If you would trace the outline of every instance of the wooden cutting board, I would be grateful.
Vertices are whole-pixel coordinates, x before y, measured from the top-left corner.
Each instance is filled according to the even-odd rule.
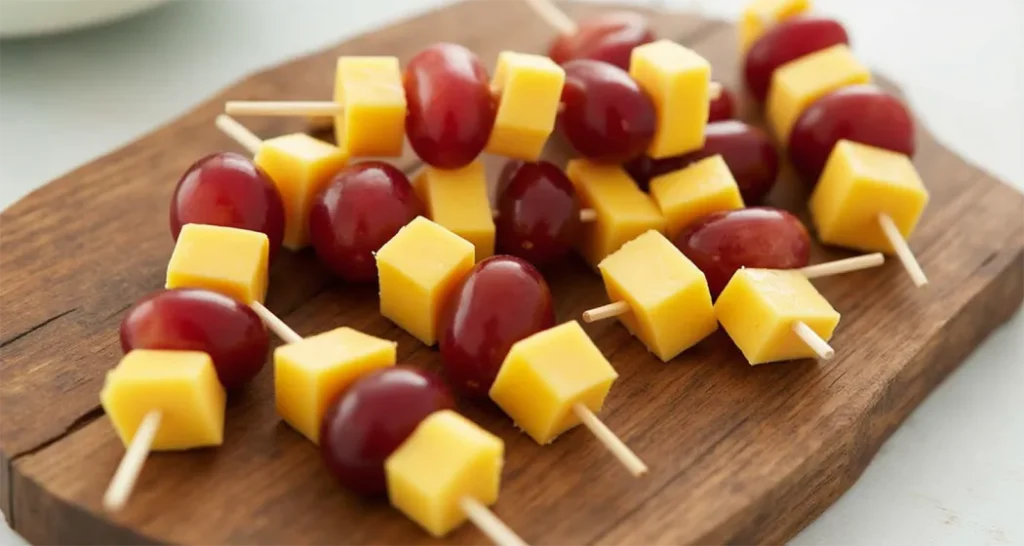
[[[180,174],[194,161],[210,152],[239,149],[214,128],[212,121],[227,99],[320,99],[329,97],[334,60],[338,55],[395,54],[405,60],[432,41],[456,41],[473,49],[492,67],[500,49],[543,52],[553,33],[517,0],[462,3],[397,24],[250,77],[215,96],[180,119],[39,189],[1,214],[0,306],[3,310],[0,367],[2,508],[15,529],[33,543],[112,543],[125,542],[271,544],[342,543],[363,544],[480,543],[486,540],[470,525],[437,542],[383,502],[364,500],[337,487],[321,467],[318,451],[276,417],[269,365],[247,390],[229,401],[224,447],[178,454],[157,454],[148,461],[127,511],[108,517],[99,508],[102,493],[124,450],[97,403],[103,377],[120,357],[117,329],[123,311],[141,296],[160,287],[172,245],[166,218],[169,195]],[[506,440],[507,465],[497,513],[532,544],[583,544],[776,543],[790,538],[846,490],[901,421],[986,335],[1018,309],[1022,298],[1023,196],[946,150],[921,128],[915,162],[933,198],[911,243],[932,283],[915,290],[898,263],[816,283],[843,316],[833,342],[838,357],[829,362],[802,361],[750,368],[721,331],[667,365],[659,362],[613,320],[586,326],[589,333],[620,373],[602,415],[651,467],[649,476],[633,480],[585,430],[572,431],[547,448],[534,444],[493,407],[463,402],[463,412]],[[273,268],[268,306],[304,335],[345,324],[398,342],[401,362],[436,369],[440,357],[377,314],[375,288],[351,286],[332,279],[308,251],[282,257]],[[651,13],[659,34],[695,49],[712,61],[715,78],[739,90],[734,29],[729,23],[680,14]],[[606,301],[600,281],[581,261],[575,259],[545,272],[556,298],[559,321],[577,318],[583,309]],[[768,202],[804,214],[805,191],[787,171]],[[304,129],[301,120],[246,119],[264,137]],[[573,16],[591,15],[609,7],[572,5]],[[814,260],[842,257],[844,253],[815,248]],[[418,164],[411,155],[399,162],[410,173]],[[563,162],[566,154],[555,144],[550,157]]]

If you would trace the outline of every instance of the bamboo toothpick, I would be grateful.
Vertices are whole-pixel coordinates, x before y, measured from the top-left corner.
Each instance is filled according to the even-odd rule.
[[[596,210],[592,209],[581,209],[580,211],[579,218],[582,223],[588,223],[595,222],[598,216]],[[499,211],[495,209],[492,212],[492,218],[499,218]]]
[[[559,8],[550,0],[525,0],[535,13],[557,32],[563,35],[573,35],[577,33],[579,28],[577,24],[563,11]]]
[[[885,262],[883,253],[874,253],[808,266],[798,269],[799,272],[809,279],[846,273],[879,266]]]
[[[112,513],[122,509],[133,490],[160,426],[162,415],[161,411],[151,411],[145,415],[137,429],[107,489],[102,502],[104,510]]]
[[[467,496],[460,499],[459,506],[470,521],[482,532],[498,546],[528,546],[525,542],[486,506],[475,499]]]
[[[835,352],[833,348],[812,329],[806,323],[798,321],[793,324],[793,330],[807,345],[810,348],[823,360],[829,360],[834,356]]]
[[[250,306],[260,317],[270,330],[287,343],[295,343],[301,341],[302,337],[298,334],[272,312],[261,303],[254,301]]]
[[[294,116],[330,117],[338,116],[343,113],[343,107],[339,104],[332,101],[228,101],[225,105],[225,113],[230,115],[251,116],[281,116],[285,117]]]
[[[915,256],[892,219],[888,214],[882,213],[878,216],[879,223],[886,237],[892,246],[896,254],[916,287],[921,287],[928,284],[928,280]]]
[[[257,154],[262,144],[262,140],[247,128],[234,119],[227,115],[221,114],[216,117],[215,124],[221,131],[234,140],[240,145],[254,155]]]
[[[646,464],[586,406],[581,403],[575,403],[573,407],[573,412],[594,435],[623,465],[634,477],[641,477],[649,471]]]
[[[610,303],[585,311],[582,315],[584,322],[589,323],[619,316],[625,314],[631,310],[629,304],[623,301],[619,301]]]

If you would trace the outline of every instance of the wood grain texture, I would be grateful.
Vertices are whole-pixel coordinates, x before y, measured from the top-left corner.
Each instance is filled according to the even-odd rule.
[[[120,358],[116,328],[123,310],[142,295],[160,287],[172,245],[165,219],[167,202],[177,178],[197,157],[235,147],[212,127],[225,99],[328,98],[334,60],[338,54],[395,54],[405,60],[426,44],[454,40],[474,49],[491,68],[500,49],[542,52],[552,34],[518,0],[460,3],[244,79],[171,124],[40,189],[3,213],[0,235],[0,307],[4,312],[0,346],[0,446],[3,508],[15,529],[33,543],[436,543],[383,502],[363,500],[336,487],[321,468],[318,451],[275,416],[270,367],[229,404],[224,447],[181,454],[156,454],[147,464],[127,511],[111,519],[101,514],[99,498],[124,450],[97,404],[103,375]],[[955,156],[920,129],[915,162],[933,197],[912,243],[933,284],[916,291],[895,261],[879,269],[816,282],[843,317],[833,342],[838,356],[827,364],[807,361],[750,368],[721,331],[668,365],[660,363],[612,320],[585,327],[620,374],[602,416],[652,467],[648,477],[635,481],[583,430],[573,431],[544,449],[521,434],[493,407],[463,403],[462,411],[505,439],[508,458],[498,513],[529,542],[541,544],[782,543],[846,491],[897,425],[989,332],[1019,308],[1024,288],[1023,196]],[[336,283],[308,252],[284,255],[273,267],[268,305],[303,335],[343,324],[398,341],[401,361],[436,369],[439,356],[378,315],[375,289]],[[716,79],[737,90],[735,38],[731,25],[678,14],[657,14],[658,32],[695,48],[712,62]],[[578,259],[545,272],[555,295],[559,320],[577,318],[582,310],[605,301],[599,278]],[[786,171],[769,202],[803,214],[805,192]],[[303,129],[301,120],[245,119],[245,123],[264,136]],[[480,544],[484,538],[467,525],[443,542]],[[571,5],[571,12],[582,16],[608,7]],[[844,256],[841,252],[815,248],[815,259]],[[566,154],[553,145],[550,157],[563,162]],[[411,155],[400,162],[407,171],[418,165]],[[498,161],[488,159],[489,173],[496,174]]]

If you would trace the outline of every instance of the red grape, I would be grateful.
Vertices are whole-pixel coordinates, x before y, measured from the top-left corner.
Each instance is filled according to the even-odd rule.
[[[576,34],[559,36],[549,49],[549,57],[557,63],[562,64],[574,59],[592,59],[606,62],[625,70],[629,69],[631,53],[636,46],[655,41],[654,33],[645,17],[634,12],[612,12],[579,22]]]
[[[524,161],[516,159],[509,159],[503,166],[498,177],[496,187],[496,198],[500,200],[501,197],[519,168],[524,164]]]
[[[744,71],[747,86],[753,97],[759,102],[764,102],[767,96],[774,71],[781,66],[806,55],[839,44],[849,44],[849,38],[845,28],[836,20],[814,15],[803,15],[786,19],[772,26],[750,47],[745,58]]]
[[[170,224],[172,236],[176,241],[182,225],[193,223],[233,227],[266,233],[269,239],[271,260],[280,248],[284,234],[285,215],[283,201],[275,185],[269,176],[249,159],[239,154],[226,152],[208,155],[190,166],[179,181],[172,195],[170,207]]]
[[[455,408],[453,398],[441,379],[433,373],[406,366],[394,366],[374,371],[360,378],[329,405],[321,425],[320,442],[321,455],[326,466],[342,485],[366,496],[378,496],[386,493],[385,461],[413,432],[423,419],[437,411]]]
[[[713,213],[695,222],[674,238],[674,243],[706,276],[712,295],[717,296],[724,288],[734,273],[742,267],[777,269],[792,269],[806,266],[809,260],[810,242],[808,231],[798,218],[783,210],[766,207],[754,207]]]
[[[481,261],[453,292],[440,316],[439,323],[439,347],[449,382],[472,396],[486,397],[507,353],[513,344],[530,335],[553,326],[555,320],[551,293],[541,274],[530,264],[518,258],[498,255]]]
[[[264,365],[268,355],[269,337],[261,319],[250,307],[222,294],[205,290],[185,288],[159,291],[140,300],[126,312],[120,327],[120,339],[122,348],[125,353],[135,349],[190,350],[206,352],[212,359],[219,379],[227,390],[236,389],[256,375]]]
[[[595,162],[619,164],[639,156],[648,148],[656,130],[656,116],[653,101],[625,71],[608,63],[586,59],[568,61],[564,66],[566,77],[562,95],[563,108],[558,119],[559,128],[570,145],[583,156]]]
[[[541,266],[563,257],[571,251],[580,229],[580,204],[572,183],[561,169],[551,163],[543,162],[526,163],[519,167],[498,200],[496,224],[496,242],[499,252],[514,255]]]
[[[411,59],[406,67],[403,81],[408,104],[408,115],[406,119],[406,131],[410,144],[418,156],[429,165],[444,169],[455,169],[467,165],[481,153],[490,135],[496,112],[496,106],[489,87],[489,78],[485,67],[474,53],[459,44],[439,43],[426,48]]]
[[[735,118],[735,101],[732,92],[722,85],[720,95],[709,103],[709,123],[719,121],[729,120]]]
[[[351,165],[340,171],[326,188],[314,199],[310,215],[310,227],[311,241],[318,257],[327,267],[344,279],[353,282],[374,282],[377,278],[376,263],[373,254],[409,222],[423,213],[424,207],[404,173],[392,165],[378,161],[367,161]]]
[[[842,88],[813,102],[799,117],[791,133],[788,151],[795,168],[807,181],[816,182],[834,146],[840,139],[844,139],[891,150],[910,156],[914,155],[915,145],[913,119],[902,101],[896,97],[872,85],[856,85]]]

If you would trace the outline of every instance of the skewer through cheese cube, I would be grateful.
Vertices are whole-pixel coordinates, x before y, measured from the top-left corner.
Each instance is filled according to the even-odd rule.
[[[657,357],[666,362],[697,343],[715,331],[718,326],[707,281],[703,273],[662,234],[655,231],[649,231],[624,245],[601,262],[599,268],[610,301],[624,301],[629,304],[630,312],[617,316],[630,332],[637,336]]]
[[[564,69],[549,58],[544,56],[503,51],[499,54],[497,66],[492,81],[491,87],[501,93],[494,123],[486,148],[489,153],[533,162],[539,158],[544,146],[554,129],[565,79]]]
[[[165,287],[169,289],[176,288],[201,288],[222,293],[247,304],[255,302],[262,303],[265,297],[268,280],[269,240],[265,233],[229,227],[199,224],[186,224],[181,230],[168,265]]]
[[[650,230],[664,231],[666,226],[665,219],[651,198],[637,187],[628,174],[619,166],[597,164],[581,159],[568,162],[566,173],[574,186],[583,208],[593,209],[597,215],[595,221],[583,223],[578,244],[579,252],[595,267],[607,256],[618,249],[625,243]]]
[[[696,220],[714,212],[744,208],[744,203],[737,183],[721,155],[716,155],[696,162],[682,169],[653,178],[650,183],[650,194],[666,220],[666,230],[669,237],[674,237]]]
[[[812,4],[811,0],[751,0],[740,16],[739,29],[740,53],[744,54],[768,28],[772,25],[810,10]]]
[[[377,57],[369,56],[349,57],[343,56],[338,59],[333,101],[343,108],[341,115],[334,120],[336,142],[348,157],[396,157],[402,154],[404,142],[407,105],[398,57],[383,56]]]
[[[182,450],[221,445],[223,438],[226,394],[217,376],[211,357],[204,352],[136,349],[126,354],[115,368],[108,372],[100,397],[102,405],[124,445],[130,445],[146,414],[159,411],[160,423],[150,449],[155,451],[164,450]]]
[[[504,457],[504,443],[498,438],[454,411],[442,410],[430,415],[420,423],[414,431],[384,462],[388,493],[391,504],[436,537],[445,535],[467,520],[464,499],[468,498],[486,506],[494,504],[498,500]]]
[[[657,129],[647,152],[654,159],[679,155],[702,148],[705,140],[705,129],[709,116],[711,67],[709,62],[697,53],[671,40],[659,40],[632,49],[629,73],[653,100],[657,116]]]
[[[444,170],[426,166],[413,182],[414,188],[426,207],[427,213],[431,220],[470,242],[474,245],[476,261],[482,260],[494,254],[495,242],[495,226],[490,202],[487,193],[487,182],[483,163],[479,159],[462,168],[453,170]]]
[[[805,358],[816,358],[817,354],[795,331],[796,323],[803,323],[827,343],[840,319],[839,314],[801,272],[793,270],[768,270],[750,268],[737,271],[716,300],[715,309],[717,319],[751,365]]]
[[[318,444],[321,424],[328,405],[342,392],[357,379],[374,370],[395,365],[397,343],[368,335],[347,327],[342,327],[278,347],[274,352],[274,372],[276,407],[278,412],[285,421],[313,442]]]
[[[474,245],[441,226],[423,217],[418,217],[403,228],[376,253],[379,281],[381,314],[391,320],[427,345],[436,344],[438,316],[455,285],[465,278],[474,264]]]

